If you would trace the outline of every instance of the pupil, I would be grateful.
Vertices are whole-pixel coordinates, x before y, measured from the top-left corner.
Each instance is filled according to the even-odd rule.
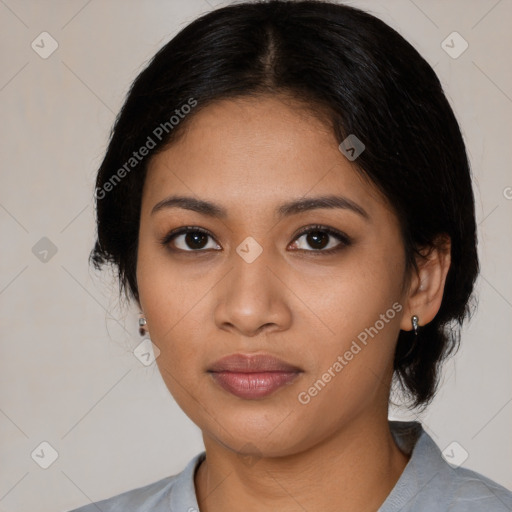
[[[207,237],[207,235],[203,233],[197,232],[193,232],[195,233],[187,233],[186,236],[185,241],[188,246],[192,248],[200,248],[204,247]]]
[[[316,248],[320,249],[326,246],[327,244],[328,235],[325,233],[321,231],[313,231],[315,232],[310,232],[307,236],[307,241],[310,246]]]

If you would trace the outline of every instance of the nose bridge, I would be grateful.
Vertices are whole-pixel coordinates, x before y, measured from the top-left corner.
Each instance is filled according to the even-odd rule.
[[[216,292],[215,320],[219,327],[228,324],[248,336],[253,334],[265,324],[277,324],[281,329],[288,323],[290,316],[282,289],[276,276],[276,270],[272,270],[272,252],[256,245],[254,240],[244,240],[231,255],[230,271]]]
[[[272,265],[270,250],[263,247],[251,237],[247,237],[236,249],[232,256],[232,262],[233,268],[231,274],[231,282],[228,290],[229,294],[249,302],[250,303],[257,299],[259,303],[267,300],[268,296],[272,295],[275,277],[268,267]]]

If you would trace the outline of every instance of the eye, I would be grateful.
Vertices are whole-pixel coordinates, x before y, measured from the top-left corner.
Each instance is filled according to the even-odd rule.
[[[293,250],[297,250],[315,253],[333,253],[338,251],[351,244],[351,239],[346,234],[328,227],[320,225],[316,225],[302,228],[291,245]],[[208,250],[222,250],[220,246],[214,241],[213,236],[205,229],[195,226],[188,226],[173,230],[164,236],[160,241],[162,245],[174,251],[195,252],[204,252]],[[313,249],[307,249],[306,245],[308,245]],[[213,242],[208,242],[210,237]]]
[[[187,226],[187,227],[176,229],[167,234],[161,239],[160,243],[172,250],[177,250],[189,252],[202,252],[209,249],[219,250],[220,246],[215,243],[208,245],[208,239],[209,237],[213,239],[213,236],[207,231],[202,228],[191,226]],[[169,247],[172,241],[174,246],[175,247]]]
[[[296,250],[300,250],[309,252],[326,253],[333,253],[338,251],[351,244],[351,240],[346,234],[328,227],[320,225],[305,227],[299,233],[300,236],[296,237],[292,245],[294,245]],[[307,244],[312,250],[306,248]]]

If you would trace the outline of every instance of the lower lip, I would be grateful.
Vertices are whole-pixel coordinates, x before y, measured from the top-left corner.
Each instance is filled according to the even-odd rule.
[[[225,372],[213,372],[212,375],[214,379],[222,388],[236,396],[245,399],[254,399],[263,398],[273,393],[278,389],[294,380],[300,374],[297,372],[278,372],[278,371],[254,373],[240,373],[224,371]]]

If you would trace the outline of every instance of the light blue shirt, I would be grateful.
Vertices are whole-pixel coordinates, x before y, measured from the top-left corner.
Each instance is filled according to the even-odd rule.
[[[512,492],[477,472],[461,467],[454,467],[446,462],[439,448],[418,422],[389,421],[391,433],[400,449],[411,457],[395,486],[377,512],[507,512],[512,511]],[[205,452],[201,452],[192,459],[181,473],[167,477],[151,484],[125,492],[114,497],[81,507],[69,512],[199,512],[195,491],[194,478],[195,470],[205,458]]]

